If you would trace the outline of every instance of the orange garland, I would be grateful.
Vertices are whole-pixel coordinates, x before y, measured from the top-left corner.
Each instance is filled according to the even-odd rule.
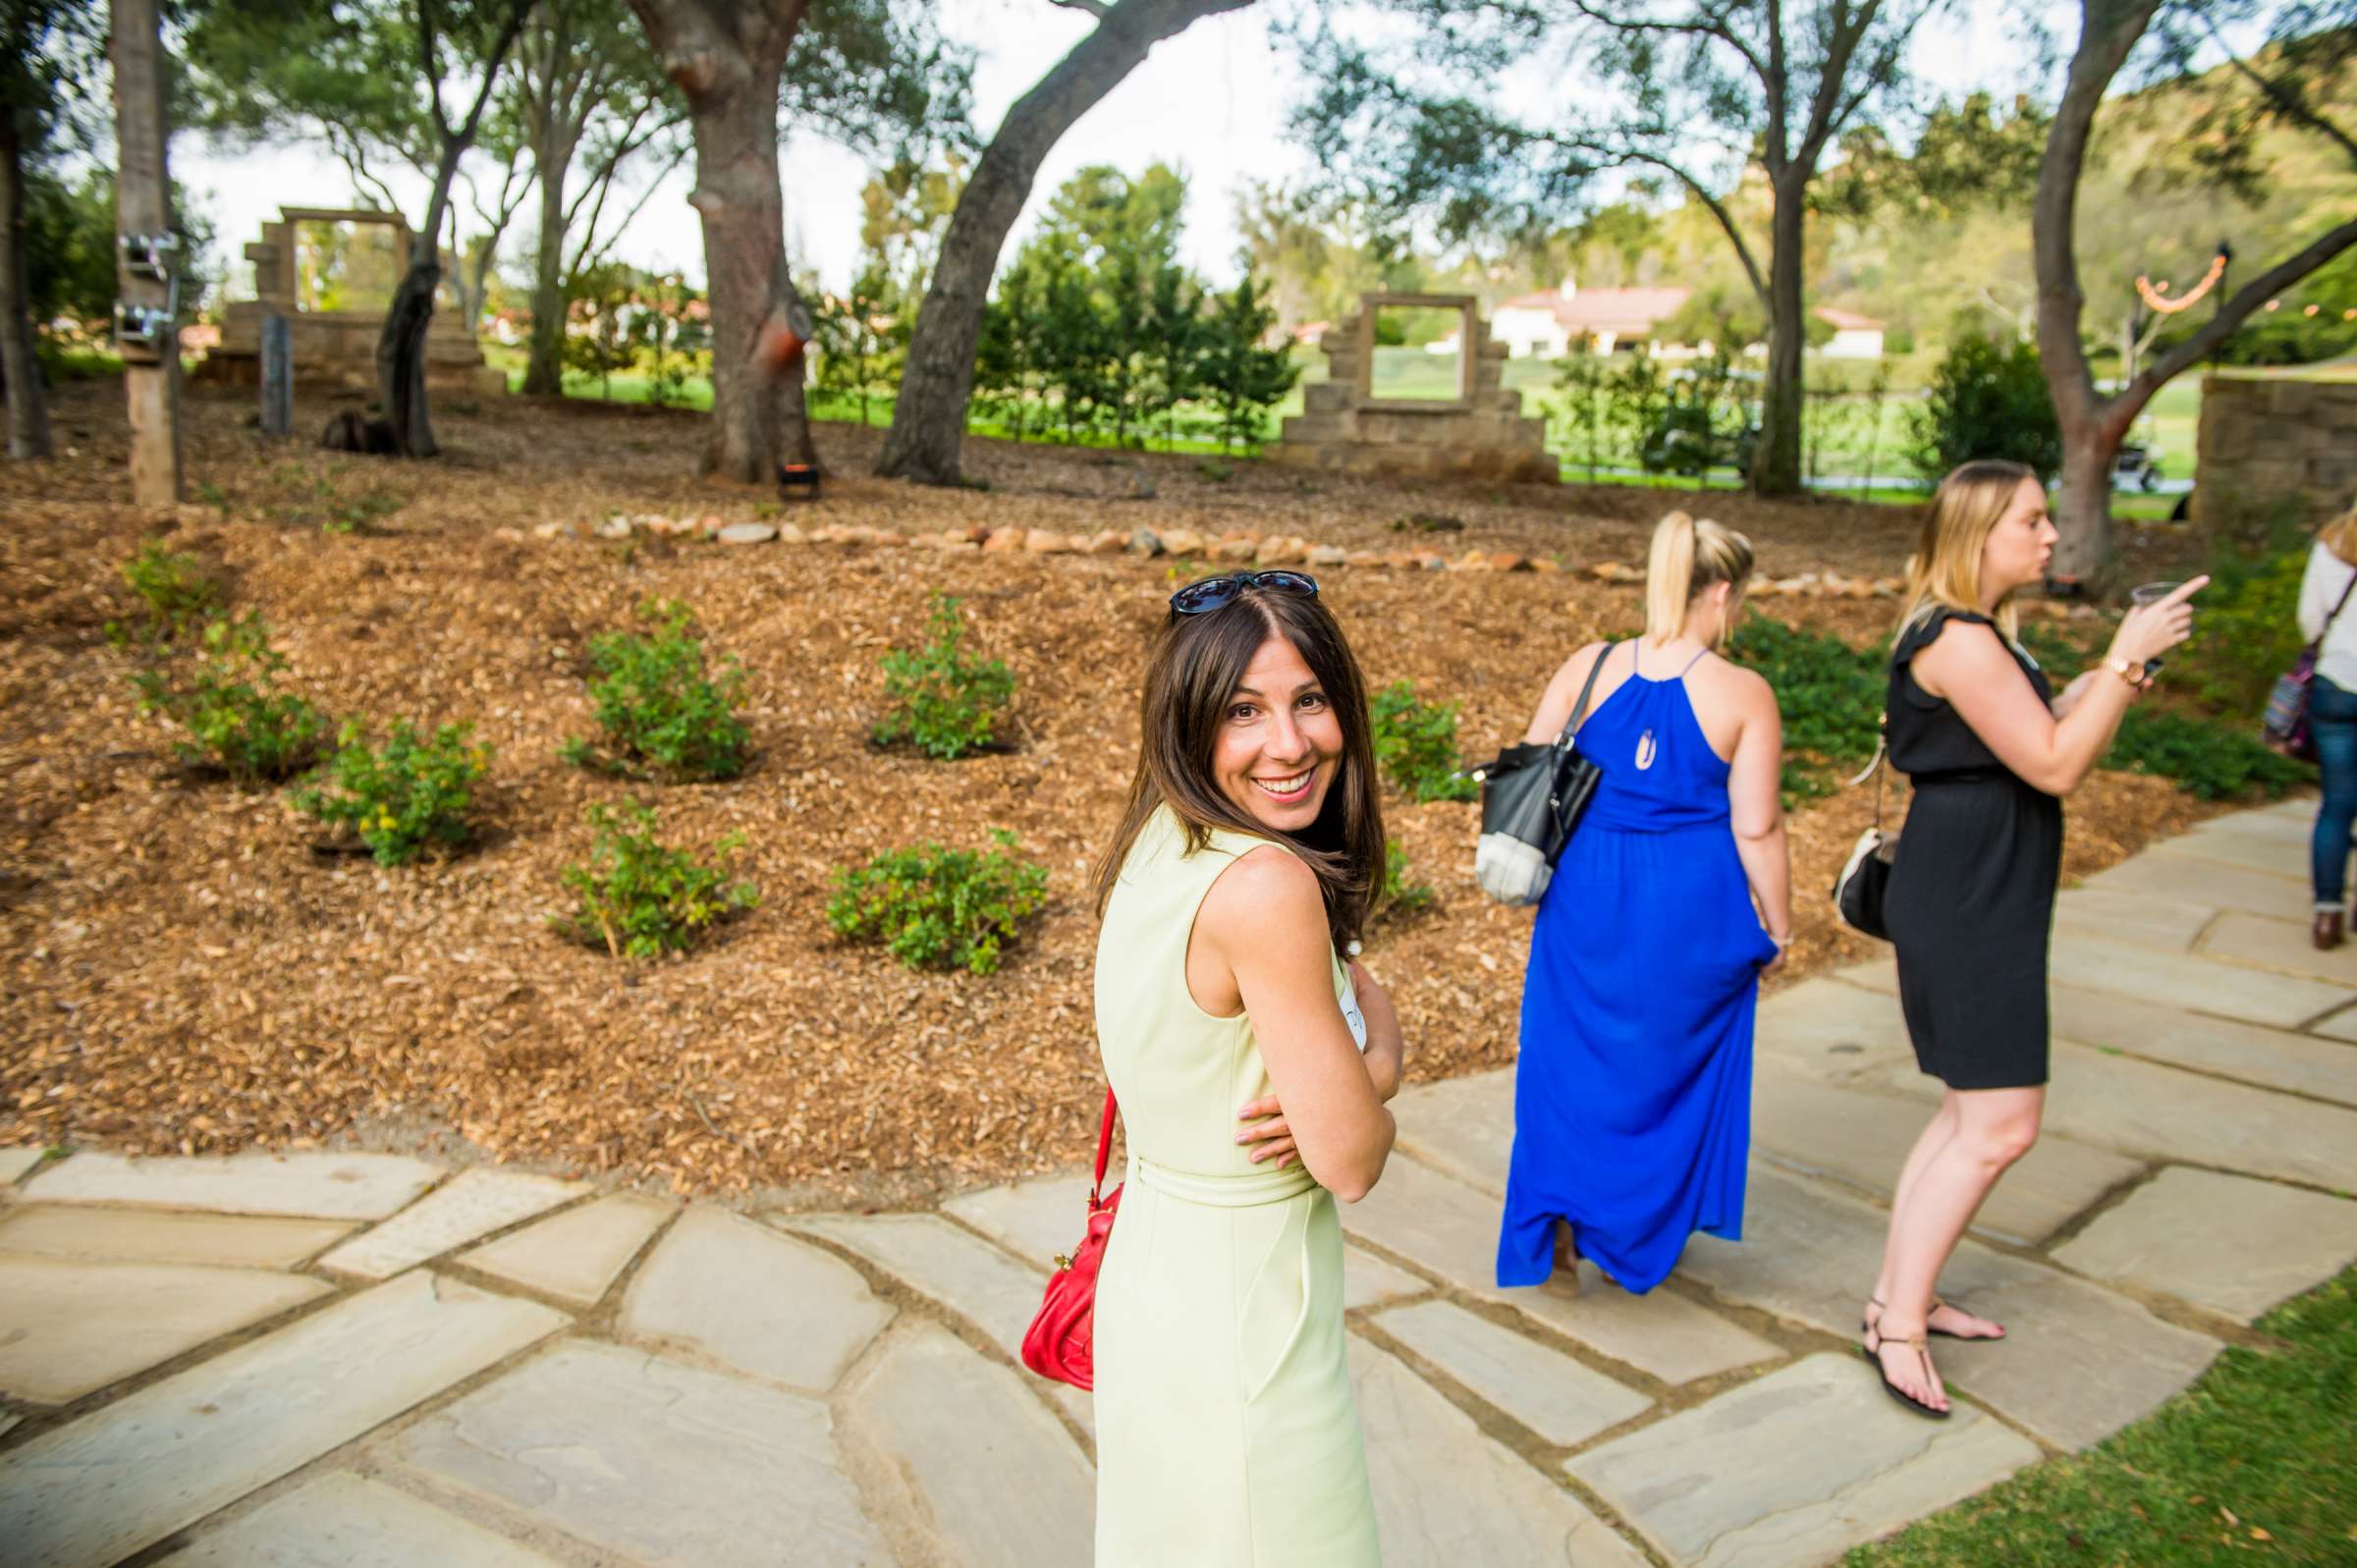
[[[2221,253],[2215,256],[2204,278],[2188,294],[2174,300],[2166,298],[2165,293],[2169,285],[2165,281],[2156,288],[2142,273],[2135,280],[2136,290],[2147,307],[2159,313],[2171,314],[2182,311],[2196,302],[2214,287],[2222,276],[2226,265],[2226,256]]]

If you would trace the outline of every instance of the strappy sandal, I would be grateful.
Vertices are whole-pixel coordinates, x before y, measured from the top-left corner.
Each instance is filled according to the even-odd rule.
[[[1877,1327],[1866,1330],[1873,1338],[1873,1344],[1860,1344],[1861,1352],[1875,1367],[1886,1392],[1897,1402],[1919,1415],[1936,1420],[1947,1420],[1953,1410],[1935,1407],[1918,1400],[1893,1381],[1880,1359],[1880,1350],[1893,1341],[1915,1352],[1928,1379],[1937,1383],[1937,1370],[1931,1362],[1927,1335],[1920,1334],[1901,1340],[1892,1340],[1883,1335]]]
[[[1945,1337],[1967,1343],[1992,1343],[2009,1337],[2008,1331],[1991,1335],[1967,1335],[1930,1325],[1930,1317],[1942,1309],[1952,1305],[1934,1297],[1926,1312],[1927,1333],[1932,1336]],[[1861,1316],[1861,1332],[1878,1332],[1874,1323]],[[1869,1295],[1868,1302],[1870,1307],[1887,1311],[1887,1303]]]

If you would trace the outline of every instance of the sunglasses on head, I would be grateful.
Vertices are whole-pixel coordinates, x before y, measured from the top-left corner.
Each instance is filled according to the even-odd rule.
[[[1319,592],[1316,580],[1305,573],[1287,570],[1265,570],[1217,575],[1190,583],[1174,594],[1169,601],[1172,613],[1182,616],[1199,615],[1216,611],[1233,602],[1248,587],[1314,598]]]

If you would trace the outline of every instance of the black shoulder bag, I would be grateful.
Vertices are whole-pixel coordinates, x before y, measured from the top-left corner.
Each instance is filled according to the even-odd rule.
[[[1482,784],[1482,819],[1475,863],[1476,881],[1493,897],[1511,906],[1536,903],[1545,892],[1565,843],[1593,794],[1600,778],[1600,768],[1577,750],[1573,736],[1585,716],[1598,676],[1614,648],[1608,646],[1593,665],[1567,724],[1554,743],[1523,742],[1507,748],[1471,776]]]
[[[1860,835],[1833,887],[1833,899],[1839,919],[1852,929],[1877,940],[1890,941],[1885,914],[1886,893],[1900,835],[1886,835],[1882,827],[1888,755],[1887,734],[1879,737],[1876,756],[1867,771],[1876,777],[1875,822]],[[1888,715],[1884,714],[1880,727],[1887,732]],[[1867,774],[1863,773],[1849,783],[1862,783]]]

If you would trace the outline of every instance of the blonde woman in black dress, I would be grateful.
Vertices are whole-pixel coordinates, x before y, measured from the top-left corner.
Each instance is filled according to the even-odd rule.
[[[2107,750],[2128,706],[2149,683],[2145,665],[2187,637],[2191,615],[2184,601],[2207,577],[2123,618],[2104,661],[2055,697],[2045,675],[2017,640],[2013,595],[2043,579],[2057,537],[2038,478],[2021,464],[1986,459],[1961,465],[1942,483],[1908,572],[1907,604],[1892,655],[1887,698],[1889,764],[1909,777],[1915,790],[1887,893],[1886,918],[1896,952],[1902,1007],[1920,1066],[1947,1086],[1940,1109],[1913,1149],[1898,1178],[1882,1272],[1866,1308],[1864,1348],[1893,1397],[1924,1415],[1944,1419],[1950,1407],[1926,1337],[2001,1338],[2003,1326],[1936,1299],[1937,1275],[1999,1176],[2035,1143],[2048,1078],[2048,949],[2062,845],[2061,801]]]

